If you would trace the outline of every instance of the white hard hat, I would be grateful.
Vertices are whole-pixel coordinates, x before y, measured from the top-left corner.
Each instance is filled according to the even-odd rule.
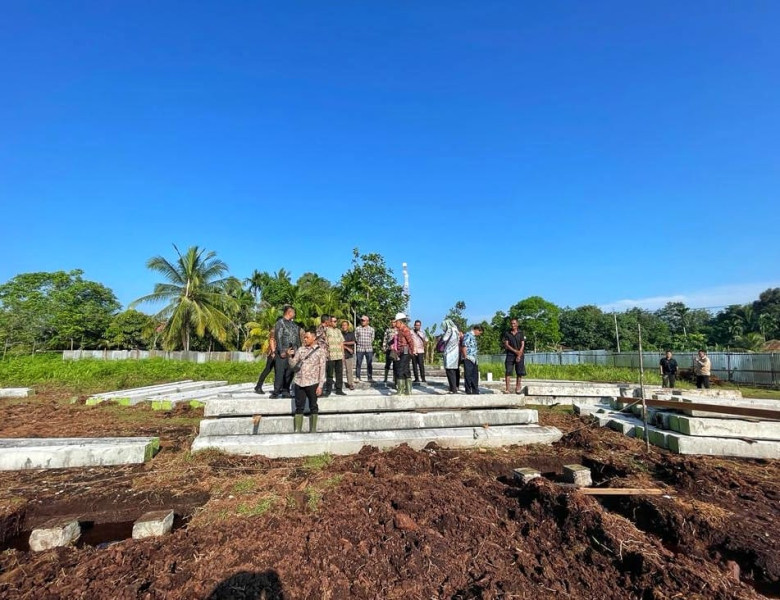
[[[407,319],[407,317],[404,312],[400,312],[395,315],[395,319],[393,319],[397,321],[401,320],[402,321]]]

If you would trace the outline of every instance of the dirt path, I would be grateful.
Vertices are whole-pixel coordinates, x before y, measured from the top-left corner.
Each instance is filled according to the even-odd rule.
[[[543,411],[540,419],[569,433],[554,447],[517,447],[492,451],[448,451],[434,447],[418,452],[402,447],[387,453],[366,448],[357,456],[292,460],[231,457],[208,451],[191,457],[187,450],[199,412],[160,413],[139,409],[69,405],[56,398],[38,398],[33,405],[5,405],[0,408],[0,436],[31,435],[44,422],[51,426],[46,435],[123,435],[159,432],[164,450],[150,464],[128,467],[0,474],[0,537],[8,547],[15,532],[27,529],[55,514],[84,514],[98,522],[132,520],[143,510],[169,506],[188,519],[164,540],[124,541],[103,549],[88,544],[36,554],[10,549],[0,554],[0,598],[703,598],[756,598],[780,595],[780,464],[771,462],[680,457],[656,450],[645,456],[642,444],[607,430],[594,428],[572,415]],[[669,497],[597,499],[563,491],[546,478],[521,489],[511,478],[512,468],[532,465],[551,477],[570,461],[590,465],[596,481],[613,487],[654,485],[669,489]]]

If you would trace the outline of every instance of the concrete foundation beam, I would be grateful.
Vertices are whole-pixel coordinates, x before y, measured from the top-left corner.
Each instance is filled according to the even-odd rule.
[[[0,398],[21,398],[28,397],[34,394],[34,391],[30,388],[2,388],[0,391]]]
[[[127,437],[129,438],[6,438],[0,439],[0,470],[50,469],[54,468],[87,467],[142,463],[152,458],[159,448],[159,438]]]
[[[633,394],[633,387],[627,388],[626,386],[610,385],[602,385],[598,386],[594,385],[570,384],[562,385],[558,384],[554,385],[534,385],[528,384],[525,395],[533,396],[594,397],[614,397],[625,395]]]
[[[724,438],[690,436],[669,432],[667,437],[669,450],[675,453],[682,454],[765,459],[780,459],[780,442],[764,441],[749,442],[744,440]]]
[[[668,448],[668,436],[669,432],[650,425],[648,425],[648,437],[650,444],[662,448]],[[635,425],[634,434],[637,439],[644,440],[644,425]]]
[[[669,429],[686,435],[728,438],[744,438],[774,441],[780,441],[780,421],[753,421],[730,419],[700,418],[677,415],[670,415],[669,422]]]
[[[400,396],[371,396],[350,394],[346,396],[329,396],[318,401],[320,414],[337,413],[352,413],[440,409],[455,409],[506,408],[519,406],[520,396],[497,394],[483,394],[475,395],[457,394],[451,395],[443,394]],[[255,395],[247,398],[215,398],[207,401],[204,410],[204,417],[267,415],[288,415],[294,413],[294,402],[290,399],[274,399]]]
[[[518,426],[471,427],[444,429],[433,429],[300,434],[285,434],[270,436],[239,436],[199,437],[194,440],[192,448],[194,452],[208,448],[214,448],[231,454],[248,455],[258,455],[274,458],[311,456],[325,453],[344,455],[358,453],[363,446],[373,446],[384,450],[406,444],[416,450],[422,449],[432,441],[445,448],[501,447],[511,445],[550,444],[561,439],[562,433],[557,428],[534,425],[516,425]]]
[[[633,437],[636,426],[642,423],[642,421],[632,417],[620,415],[615,415],[607,422],[607,427],[624,435]]]
[[[87,399],[86,405],[95,405],[105,401],[112,401],[122,405],[133,405],[147,401],[154,397],[159,400],[163,395],[174,394],[189,391],[201,390],[223,386],[228,382],[225,381],[204,381],[200,382],[195,382],[179,384],[173,384],[155,389],[146,391],[138,389],[132,389],[104,394],[95,395]]]
[[[57,518],[48,521],[39,528],[32,530],[29,540],[29,546],[32,551],[44,551],[53,548],[67,546],[73,544],[79,539],[81,532],[80,526],[78,520]]]
[[[174,510],[162,510],[149,512],[141,516],[133,525],[132,536],[133,539],[141,539],[149,537],[157,537],[165,535],[171,532],[174,520]]]
[[[565,482],[573,484],[578,487],[590,487],[592,484],[592,479],[591,470],[583,465],[575,464],[563,465],[563,477]]]
[[[318,431],[323,432],[440,428],[532,424],[539,423],[537,410],[523,409],[494,409],[488,410],[437,411],[428,413],[412,412],[359,413],[347,414],[323,414],[318,420]],[[258,418],[246,417],[211,419],[203,420],[200,425],[200,435],[207,436],[236,435],[260,435],[289,433],[293,431],[293,416],[272,416]]]
[[[685,389],[680,389],[668,390],[664,389],[663,392],[669,392],[673,395],[678,396],[687,396],[685,395],[705,397],[709,399],[721,397],[726,398],[742,398],[742,392],[738,389],[697,389],[693,390]]]

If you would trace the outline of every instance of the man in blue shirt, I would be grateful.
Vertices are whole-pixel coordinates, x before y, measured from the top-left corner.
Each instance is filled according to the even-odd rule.
[[[461,349],[464,360],[464,370],[465,390],[466,394],[479,394],[478,387],[478,383],[479,379],[477,361],[478,346],[476,337],[482,334],[483,330],[480,325],[475,325],[470,332],[468,332],[463,336]]]

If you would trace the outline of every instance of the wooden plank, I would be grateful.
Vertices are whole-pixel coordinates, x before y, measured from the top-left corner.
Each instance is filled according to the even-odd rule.
[[[764,420],[780,420],[780,410],[774,410],[770,409],[702,403],[682,402],[668,400],[664,400],[646,399],[647,406],[672,409],[683,411],[688,410],[693,410],[741,416],[754,417]],[[618,397],[618,402],[631,403],[638,401],[634,398]]]
[[[580,492],[585,495],[620,496],[630,496],[647,495],[658,496],[671,493],[669,491],[657,488],[607,488],[579,487],[572,484],[558,484],[560,487]]]

